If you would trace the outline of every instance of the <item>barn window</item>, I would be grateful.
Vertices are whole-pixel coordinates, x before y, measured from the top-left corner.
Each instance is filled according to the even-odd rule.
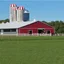
[[[1,33],[1,28],[0,31]]]
[[[38,33],[40,34],[44,33],[44,29],[38,29]]]
[[[7,32],[16,32],[16,29],[5,29],[2,31]]]
[[[48,29],[47,34],[50,34],[50,30],[49,31]]]
[[[16,29],[10,29],[10,32],[16,32]]]
[[[31,34],[32,34],[32,30],[29,30],[28,33]]]
[[[10,29],[5,29],[2,31],[6,32],[10,32]]]

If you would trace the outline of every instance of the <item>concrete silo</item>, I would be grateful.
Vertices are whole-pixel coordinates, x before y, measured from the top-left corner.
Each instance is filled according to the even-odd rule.
[[[29,21],[29,11],[28,10],[24,10],[23,19],[25,21]]]
[[[10,22],[17,21],[17,8],[16,4],[11,4],[10,7]]]
[[[24,7],[22,6],[20,7],[18,7],[17,10],[17,20],[18,22],[23,21],[23,19]]]

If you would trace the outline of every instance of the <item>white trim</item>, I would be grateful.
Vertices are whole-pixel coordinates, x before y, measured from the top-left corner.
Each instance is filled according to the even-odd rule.
[[[15,35],[18,35],[18,30],[17,28],[16,31],[17,34]]]
[[[23,29],[40,29],[38,28],[24,28],[20,27]],[[51,28],[40,28],[43,29],[53,29]]]
[[[38,28],[38,30],[41,29],[41,30],[46,28]]]
[[[1,35],[3,35],[3,29],[1,29]]]

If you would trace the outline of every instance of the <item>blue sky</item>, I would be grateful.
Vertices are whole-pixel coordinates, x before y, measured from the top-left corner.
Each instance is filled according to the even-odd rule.
[[[31,1],[27,0],[20,1],[22,0],[12,0],[14,1],[10,0],[11,1],[4,0],[2,1],[0,0],[0,20],[4,19],[9,18],[9,5],[13,3],[13,4],[17,4],[17,6],[24,6],[28,11],[29,9],[30,15],[30,20],[36,19],[37,20],[43,20],[47,21],[56,20],[63,20],[64,22],[64,1],[56,0],[58,1],[45,0],[46,1],[40,0],[41,1],[37,0],[33,1],[35,0]]]

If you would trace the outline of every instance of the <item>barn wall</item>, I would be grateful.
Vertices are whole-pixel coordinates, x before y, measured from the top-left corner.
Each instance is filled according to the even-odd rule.
[[[38,33],[38,28],[43,28],[46,33],[49,29],[52,34],[54,33],[54,28],[42,22],[36,22],[34,23],[33,23],[29,25],[25,26],[21,28],[18,28],[18,32],[19,34],[24,33],[28,33],[29,30],[32,30],[33,33]]]
[[[48,29],[46,27],[45,32],[47,32],[49,30],[53,35],[54,33],[54,29],[52,28],[53,29],[48,28]]]
[[[27,33],[28,35],[28,31],[31,30],[32,30],[32,33],[38,33],[38,29],[25,29],[19,28],[18,31],[18,33],[21,33],[19,34],[23,33]],[[44,29],[45,33],[49,30],[53,35],[54,31],[53,29],[52,29]]]
[[[28,33],[29,30],[32,30],[33,33],[37,33],[37,29],[30,29],[24,28],[26,29],[20,28],[18,29],[18,33]]]
[[[17,32],[3,32],[3,34],[17,34]]]
[[[16,29],[16,32],[4,32],[3,29],[0,29],[0,35],[14,35],[18,34],[18,29]]]

